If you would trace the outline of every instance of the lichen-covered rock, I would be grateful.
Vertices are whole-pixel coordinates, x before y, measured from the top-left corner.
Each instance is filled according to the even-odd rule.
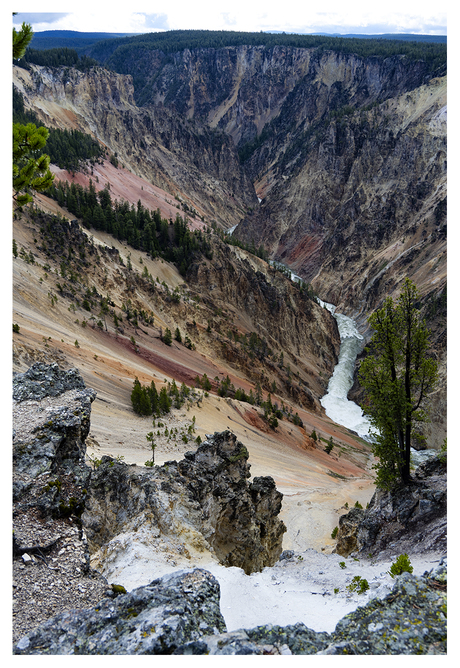
[[[40,400],[46,397],[56,397],[70,390],[77,389],[85,389],[85,383],[78,370],[74,368],[69,370],[61,370],[56,363],[48,365],[48,364],[37,362],[29,368],[26,372],[17,374],[13,378],[13,399],[18,402],[29,400]]]
[[[262,654],[323,655],[446,654],[447,622],[446,592],[447,584],[447,564],[442,560],[438,567],[420,577],[405,573],[397,577],[393,590],[383,599],[373,599],[364,606],[357,609],[340,620],[332,634],[313,631],[301,623],[284,627],[268,625],[209,637],[203,637],[197,645],[188,644],[175,650],[175,654]]]
[[[219,607],[220,586],[216,579],[209,572],[199,569],[189,572],[184,571],[164,576],[127,594],[102,600],[95,608],[68,612],[56,616],[19,641],[14,648],[14,654],[57,654],[61,655],[92,654],[101,655],[124,654],[171,654],[179,647],[188,642],[196,641],[204,635],[223,633],[227,629]]]
[[[443,560],[436,568],[420,577],[405,573],[397,577],[392,591],[383,599],[373,599],[340,620],[332,634],[313,631],[301,623],[284,627],[268,625],[228,633],[219,607],[220,584],[209,572],[199,569],[169,574],[131,592],[102,600],[98,605],[90,609],[66,612],[58,615],[19,640],[13,648],[15,654],[146,654],[205,655],[311,655],[446,654],[447,622],[447,564]]]
[[[251,483],[247,449],[228,430],[209,437],[195,452],[187,452],[183,461],[168,461],[160,467],[138,469],[104,456],[100,466],[94,471],[82,520],[94,550],[105,545],[116,536],[149,527],[152,545],[174,542],[184,550],[193,548],[210,550],[223,565],[242,567],[248,574],[276,563],[282,551],[282,537],[286,527],[278,517],[281,507],[282,496],[277,490],[271,477],[256,477]]]
[[[391,593],[382,600],[374,599],[362,607],[347,615],[338,623],[332,636],[333,642],[323,654],[445,654],[447,650],[447,601],[446,592],[447,570],[445,564],[419,578],[406,572],[398,577]]]
[[[85,388],[85,384],[77,369],[61,370],[56,364],[48,365],[37,362],[27,372],[14,376],[13,383],[13,465],[15,472],[24,473],[33,478],[44,473],[54,473],[60,470],[77,471],[84,476],[86,467],[84,461],[86,450],[85,442],[90,429],[91,404],[97,396],[94,390]]]

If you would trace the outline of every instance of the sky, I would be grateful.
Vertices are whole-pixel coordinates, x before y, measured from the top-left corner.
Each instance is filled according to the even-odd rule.
[[[84,32],[140,33],[181,29],[228,30],[255,32],[280,31],[298,33],[324,32],[344,34],[348,33],[377,34],[390,33],[447,34],[447,0],[438,1],[390,0],[378,3],[361,0],[328,0],[324,3],[293,0],[209,0],[153,0],[146,2],[140,0],[134,4],[137,11],[130,11],[124,3],[71,3],[81,9],[67,13],[62,11],[64,3],[44,1],[40,3],[41,13],[19,13],[13,20],[13,25],[20,25],[22,21],[30,23],[36,33],[45,30],[74,30]],[[22,9],[30,5],[35,8],[37,3],[24,1]]]

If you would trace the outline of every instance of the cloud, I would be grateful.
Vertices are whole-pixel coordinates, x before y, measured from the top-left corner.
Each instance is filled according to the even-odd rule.
[[[446,34],[447,20],[447,0],[417,0],[416,4],[411,0],[387,0],[380,4],[351,0],[345,5],[343,0],[330,0],[325,4],[317,6],[297,0],[213,0],[170,0],[157,6],[162,11],[150,12],[155,3],[138,0],[135,11],[131,11],[127,6],[113,3],[108,11],[107,5],[77,6],[72,13],[22,13],[13,18],[16,25],[24,21],[30,22],[36,31],[55,29],[94,32],[142,33],[154,31],[188,29],[254,31],[303,33],[322,32],[345,34],[350,33],[375,34],[403,32],[434,34]]]
[[[41,13],[19,13],[15,16],[13,16],[13,25],[22,25],[23,22],[32,24],[37,23],[47,23],[52,24],[66,17],[70,16],[70,13],[48,13],[45,12]]]
[[[163,13],[161,14],[144,14],[145,20],[145,28],[155,30],[169,30],[168,16]]]

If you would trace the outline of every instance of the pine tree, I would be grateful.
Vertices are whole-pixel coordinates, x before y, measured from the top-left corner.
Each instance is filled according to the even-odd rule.
[[[32,190],[41,191],[51,186],[54,177],[49,169],[49,156],[37,154],[45,145],[50,131],[43,127],[37,128],[32,122],[25,125],[13,122],[13,180],[14,198],[18,205],[22,206],[34,200],[28,191]],[[23,23],[20,32],[13,28],[13,59],[21,58],[33,37],[32,27],[28,24]]]
[[[172,336],[171,332],[169,328],[166,328],[162,339],[165,344],[169,346],[172,344]]]
[[[136,377],[134,381],[133,388],[131,395],[131,400],[133,409],[137,414],[142,415],[149,415],[152,413],[151,406],[146,387],[142,387],[137,377]]]
[[[369,345],[366,349],[367,356],[361,364],[359,375],[361,383],[366,393],[366,400],[363,409],[369,416],[375,430],[373,453],[380,459],[375,466],[377,473],[376,483],[381,488],[390,489],[399,482],[408,483],[410,479],[410,455],[412,432],[415,424],[428,419],[424,406],[424,401],[435,386],[437,374],[436,361],[428,356],[429,344],[429,332],[417,309],[418,293],[415,285],[407,278],[396,305],[390,297],[385,300],[383,307],[372,314],[367,320],[374,332]]]
[[[165,386],[164,385],[159,394],[159,409],[162,414],[169,413],[171,408],[172,402],[170,397],[169,397]]]
[[[147,391],[149,397],[151,409],[152,412],[155,416],[158,412],[159,408],[159,396],[154,381],[152,380],[150,385]]]

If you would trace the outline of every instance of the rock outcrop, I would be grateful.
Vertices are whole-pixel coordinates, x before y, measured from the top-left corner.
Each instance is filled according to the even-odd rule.
[[[358,541],[357,537],[358,531],[358,527],[364,516],[364,510],[357,508],[352,508],[349,513],[340,516],[338,525],[337,540],[335,552],[340,555],[346,557],[358,550]]]
[[[438,455],[419,465],[409,485],[400,486],[392,491],[376,490],[366,510],[353,509],[347,514],[340,517],[336,551],[345,557],[354,552],[381,558],[409,551],[414,554],[432,551],[443,551],[447,549],[447,465]]]
[[[63,371],[55,364],[36,363],[26,372],[14,377],[13,436],[13,511],[16,602],[15,611],[20,629],[26,630],[31,622],[22,618],[19,606],[30,580],[24,560],[27,554],[28,564],[40,559],[51,569],[57,569],[65,583],[61,599],[67,611],[69,601],[68,590],[72,592],[75,608],[90,603],[107,588],[107,583],[90,564],[90,553],[99,549],[99,563],[120,552],[121,536],[129,543],[130,531],[145,535],[149,551],[157,549],[167,559],[172,555],[190,558],[191,554],[207,552],[209,556],[225,565],[241,567],[248,573],[275,563],[282,551],[282,539],[285,527],[278,517],[282,498],[271,477],[256,477],[251,482],[247,449],[229,431],[209,437],[196,451],[187,453],[184,460],[153,468],[129,466],[106,456],[93,471],[85,462],[86,440],[90,426],[91,403],[96,397],[94,390],[87,389],[78,371],[74,369]],[[36,620],[40,621],[61,609],[59,600],[54,600],[53,583],[42,574],[43,599],[39,583],[34,604],[40,605]]]
[[[420,577],[405,573],[398,577],[391,593],[382,600],[375,599],[342,618],[332,634],[313,631],[301,623],[290,626],[264,626],[227,633],[219,607],[219,584],[209,572],[199,569],[167,575],[129,593],[102,600],[95,608],[60,614],[18,641],[14,648],[14,654],[107,655],[121,654],[200,655],[300,655],[445,654],[447,650],[446,596],[447,576],[446,564],[441,563],[438,567]]]
[[[93,551],[101,547],[99,559],[106,560],[115,544],[120,548],[120,541],[140,529],[148,534],[152,550],[165,551],[167,546],[172,553],[186,554],[208,550],[225,566],[237,566],[250,573],[274,564],[282,552],[282,536],[286,529],[278,517],[281,507],[282,496],[276,489],[273,479],[269,477],[257,477],[249,483],[248,451],[230,431],[212,435],[194,452],[186,453],[184,460],[167,462],[161,467],[141,469],[104,457],[99,467],[94,471],[82,518]]]
[[[17,643],[15,652],[21,654],[171,654],[186,643],[195,642],[204,635],[217,633],[225,630],[225,624],[219,608],[219,585],[216,579],[208,572],[197,569],[188,573],[181,572],[164,576],[161,580],[155,580],[147,586],[133,590],[128,594],[102,600],[97,608],[81,611],[66,612],[52,619]]]

